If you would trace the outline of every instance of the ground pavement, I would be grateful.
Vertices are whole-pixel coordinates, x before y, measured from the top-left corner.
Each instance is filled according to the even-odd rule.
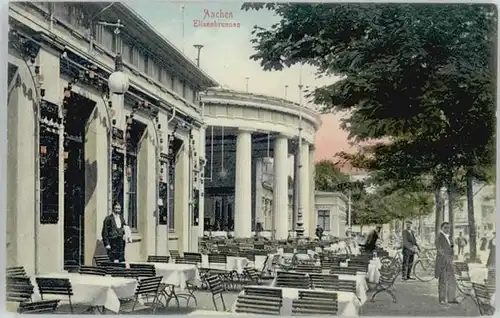
[[[378,295],[374,302],[368,300],[363,306],[360,311],[360,316],[471,316],[469,317],[478,316],[478,312],[473,302],[468,299],[457,305],[449,305],[445,306],[439,305],[437,298],[437,280],[425,283],[417,280],[405,282],[398,279],[395,285],[396,289],[397,303],[392,303],[392,298],[388,295],[383,293]],[[186,307],[185,300],[180,300],[181,309],[177,309],[172,301],[167,309],[158,309],[157,314],[178,315],[187,314],[197,309],[202,310],[215,310],[210,292],[205,291],[197,291],[198,306],[196,308],[192,300],[188,309]],[[225,292],[224,297],[227,309],[230,309],[238,294],[237,292]],[[221,309],[220,300],[216,299],[220,311]],[[367,294],[369,300],[372,293]]]
[[[397,303],[393,303],[390,295],[382,293],[377,296],[374,302],[368,300],[361,309],[360,316],[459,316],[478,316],[479,314],[474,303],[470,298],[465,300],[460,304],[452,304],[445,306],[438,304],[437,291],[437,279],[430,282],[410,281],[403,281],[399,279],[395,283]]]

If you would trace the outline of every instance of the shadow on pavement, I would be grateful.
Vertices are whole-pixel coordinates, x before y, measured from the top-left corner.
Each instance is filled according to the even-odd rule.
[[[445,306],[439,305],[437,294],[437,280],[427,282],[398,280],[395,285],[396,291],[397,303],[393,303],[390,295],[382,293],[377,296],[374,302],[368,300],[361,308],[360,316],[464,316],[471,317],[480,315],[474,303],[471,299],[466,299],[460,304],[452,304]],[[368,299],[372,298],[370,293]]]

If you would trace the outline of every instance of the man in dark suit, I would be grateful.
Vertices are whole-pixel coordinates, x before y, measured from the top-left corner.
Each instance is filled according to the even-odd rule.
[[[124,262],[125,260],[124,253],[125,255],[125,242],[124,238],[125,232],[124,227],[126,224],[123,216],[121,212],[121,207],[119,203],[115,203],[113,206],[113,213],[105,218],[103,222],[102,235],[102,239],[108,255],[110,261],[115,262]]]
[[[410,275],[413,267],[414,257],[415,253],[420,249],[416,241],[414,233],[412,229],[412,222],[407,220],[406,224],[406,228],[403,232],[403,238],[402,236],[403,244],[403,250],[402,279],[405,280],[415,280]]]
[[[442,305],[449,303],[457,304],[455,290],[456,292],[456,284],[454,267],[453,262],[453,253],[452,240],[449,236],[450,229],[450,225],[447,221],[441,224],[441,230],[435,242],[437,252],[435,266],[435,276],[438,280],[438,291],[439,303]]]
[[[375,229],[370,232],[365,242],[364,246],[364,250],[367,252],[373,253],[373,252],[376,248],[376,243],[379,237],[380,233],[382,227],[379,225],[377,225]]]

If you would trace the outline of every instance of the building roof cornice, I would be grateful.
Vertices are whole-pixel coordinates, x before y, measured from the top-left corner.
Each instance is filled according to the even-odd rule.
[[[164,36],[160,33],[142,17],[130,7],[126,4],[122,2],[115,2],[113,6],[109,10],[117,15],[117,16],[125,26],[124,31],[140,34],[141,39],[149,42],[148,45],[154,45],[163,52],[165,56],[159,56],[164,60],[172,62],[170,63],[182,65],[186,75],[191,82],[197,83],[200,87],[204,88],[218,86],[218,82],[201,69],[188,57],[182,52],[171,42]],[[94,2],[94,4],[104,8],[110,4],[110,2]]]
[[[221,88],[209,88],[204,92],[199,94],[203,102],[215,102],[218,100],[222,101],[227,100],[235,101],[239,104],[247,104],[250,106],[263,107],[268,106],[272,106],[276,108],[281,108],[281,110],[298,116],[301,111],[304,117],[308,120],[312,122],[316,130],[321,126],[321,118],[319,112],[303,105],[302,107],[297,103],[276,97],[259,94],[244,92]]]

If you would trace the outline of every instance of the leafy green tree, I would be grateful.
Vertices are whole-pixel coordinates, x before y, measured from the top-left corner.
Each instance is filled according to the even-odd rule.
[[[267,29],[256,26],[253,33],[256,53],[250,57],[260,61],[264,70],[280,70],[295,64],[309,64],[317,67],[319,76],[337,75],[342,79],[312,92],[315,103],[324,105],[325,111],[350,111],[343,123],[351,138],[358,140],[389,139],[389,145],[381,149],[396,157],[396,169],[391,167],[386,171],[379,167],[377,171],[396,184],[430,185],[436,197],[440,197],[439,189],[445,185],[449,190],[451,211],[453,211],[453,195],[464,175],[468,176],[468,183],[486,167],[491,166],[494,135],[494,113],[496,62],[496,9],[491,5],[453,4],[264,4],[246,3],[244,9],[272,9],[282,20]],[[475,232],[473,214],[469,203],[471,255],[475,247]],[[371,160],[373,166],[377,161]]]

